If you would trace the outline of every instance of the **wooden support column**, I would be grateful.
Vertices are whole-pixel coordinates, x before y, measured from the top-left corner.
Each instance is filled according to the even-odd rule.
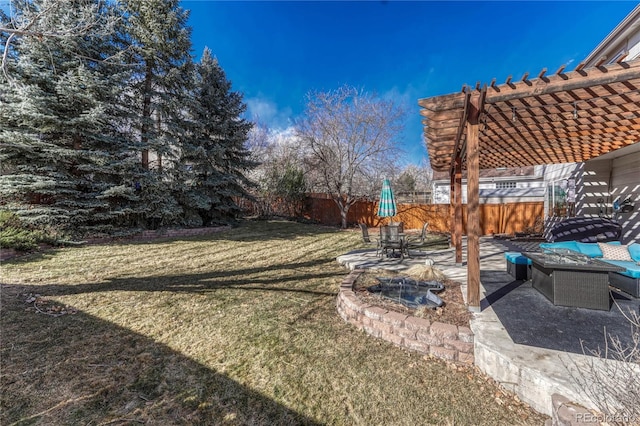
[[[463,228],[462,205],[462,157],[457,153],[454,164],[454,192],[455,196],[454,203],[454,231],[452,235],[455,248],[455,263],[458,265],[462,265],[462,238]]]
[[[455,168],[452,166],[449,172],[450,182],[450,189],[449,219],[449,230],[451,237],[450,242],[451,246],[455,246],[455,241],[454,237],[455,233],[455,175]]]
[[[476,312],[480,312],[480,275],[479,240],[480,228],[479,205],[479,131],[478,120],[480,111],[479,108],[479,98],[475,98],[471,102],[467,124],[466,153],[467,163],[467,298],[469,309]]]

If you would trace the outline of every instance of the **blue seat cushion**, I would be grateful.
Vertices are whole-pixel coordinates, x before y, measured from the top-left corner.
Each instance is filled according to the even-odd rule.
[[[508,262],[515,264],[521,264],[528,265],[532,264],[531,259],[528,258],[524,256],[519,252],[505,252],[505,257]]]
[[[598,244],[599,243],[586,243],[574,241],[563,241],[565,242],[544,243],[540,243],[539,246],[542,249],[556,248],[557,249],[567,249],[575,251],[586,255],[593,258],[596,257],[603,258],[603,254]],[[606,244],[617,245],[622,245],[618,240],[613,242],[609,242]],[[640,245],[638,245],[638,255],[640,258]]]
[[[623,272],[617,272],[620,274],[633,278],[640,278],[640,266],[634,262],[629,261],[613,260],[603,259],[605,262],[616,265],[627,269]]]
[[[628,245],[628,250],[632,259],[636,262],[640,262],[640,244],[636,243],[633,243]]]
[[[577,242],[578,251],[583,254],[592,258],[599,258],[603,257],[602,251],[597,243],[587,243]]]
[[[578,244],[576,241],[563,241],[565,242],[544,243],[540,243],[539,246],[542,249],[548,249],[552,248],[559,249],[566,249],[575,251],[579,251]]]

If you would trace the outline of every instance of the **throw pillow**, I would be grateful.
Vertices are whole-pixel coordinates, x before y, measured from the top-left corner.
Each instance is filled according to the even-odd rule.
[[[627,245],[613,245],[605,243],[598,243],[599,246],[603,254],[603,259],[615,260],[632,261]]]

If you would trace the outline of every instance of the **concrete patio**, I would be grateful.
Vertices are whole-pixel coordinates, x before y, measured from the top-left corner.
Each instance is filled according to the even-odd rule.
[[[551,416],[553,412],[552,395],[558,394],[586,407],[596,408],[596,404],[590,397],[594,393],[584,392],[584,379],[589,383],[589,373],[597,368],[611,369],[623,365],[618,361],[592,355],[591,351],[605,348],[606,336],[618,336],[623,344],[628,344],[631,338],[630,325],[621,312],[639,312],[640,300],[627,297],[622,293],[613,292],[615,302],[610,312],[554,306],[528,282],[516,281],[507,273],[503,252],[513,250],[521,251],[535,249],[538,243],[513,242],[484,237],[480,240],[481,294],[481,312],[474,314],[470,326],[474,334],[474,346],[475,364],[484,372],[512,391],[538,411]],[[423,264],[428,257],[450,279],[461,283],[463,294],[466,298],[467,269],[466,264],[466,241],[463,239],[463,264],[454,264],[454,249],[426,252],[411,252],[412,257],[403,259],[380,259],[373,250],[357,250],[338,257],[338,262],[350,269],[386,269],[401,272],[416,264]]]

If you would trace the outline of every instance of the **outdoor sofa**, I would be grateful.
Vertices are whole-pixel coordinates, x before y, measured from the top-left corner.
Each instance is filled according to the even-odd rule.
[[[610,253],[604,254],[598,243],[585,243],[574,241],[562,241],[564,242],[542,243],[539,246],[541,250],[552,248],[567,249],[578,252],[585,255],[626,269],[621,272],[609,272],[609,282],[612,286],[624,291],[637,298],[640,297],[640,244],[635,243],[624,246],[628,251],[629,256],[633,260],[619,260],[615,254],[611,254],[613,247],[619,247],[624,252],[623,246],[618,242],[611,242],[605,243],[605,250]],[[525,280],[530,278],[530,268],[531,260],[517,252],[506,252],[505,256],[507,263],[507,271],[516,279],[520,279]]]

